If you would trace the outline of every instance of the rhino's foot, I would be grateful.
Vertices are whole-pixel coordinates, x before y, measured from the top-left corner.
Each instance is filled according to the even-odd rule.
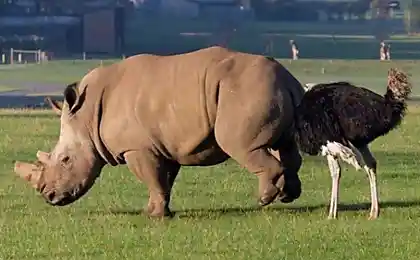
[[[279,175],[269,177],[266,175],[260,175],[259,178],[259,192],[260,196],[258,202],[259,206],[265,206],[272,203],[279,195],[281,190],[279,185],[277,184],[280,184],[279,180],[281,179]]]
[[[169,207],[165,205],[165,206],[158,205],[151,203],[150,202],[145,210],[147,216],[154,218],[173,217],[174,214],[170,211]]]
[[[271,184],[264,190],[264,191],[262,195],[260,197],[258,202],[260,206],[265,206],[272,203],[278,196],[280,192],[280,190],[275,186]]]
[[[171,218],[175,215],[169,210],[165,210],[163,211],[159,211],[147,212],[147,216],[151,218]]]

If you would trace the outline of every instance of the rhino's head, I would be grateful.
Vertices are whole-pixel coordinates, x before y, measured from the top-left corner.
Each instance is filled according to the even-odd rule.
[[[99,175],[105,163],[99,155],[92,140],[91,127],[86,117],[87,111],[82,111],[81,107],[84,100],[84,95],[79,95],[76,84],[72,84],[65,89],[64,94],[64,102],[61,103],[50,100],[48,101],[55,111],[61,115],[61,127],[59,140],[51,153],[38,151],[37,156],[38,160],[35,164],[20,162],[15,162],[15,172],[20,176],[30,182],[35,189],[38,190],[49,204],[59,206],[63,206],[72,203],[85,194],[93,184],[95,180]]]

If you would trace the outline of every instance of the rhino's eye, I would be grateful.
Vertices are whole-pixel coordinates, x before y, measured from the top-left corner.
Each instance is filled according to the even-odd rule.
[[[70,160],[70,157],[68,156],[64,156],[61,160],[62,163],[64,164],[68,164]]]

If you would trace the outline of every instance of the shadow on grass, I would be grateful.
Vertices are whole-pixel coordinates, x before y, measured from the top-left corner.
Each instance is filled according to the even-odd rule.
[[[94,248],[89,250],[94,252],[87,252],[84,250],[79,257],[81,257],[81,255],[85,257],[94,258],[101,256],[104,256],[105,252],[99,251],[101,250],[97,248]],[[74,256],[73,252],[54,252],[53,255],[54,257],[67,259],[68,258]],[[34,255],[34,259],[51,259],[52,255],[52,253],[37,253]]]
[[[12,114],[0,114],[0,119],[5,119],[3,120],[9,119],[13,119],[11,120],[18,119],[32,119],[36,118],[41,119],[57,119],[57,123],[58,121],[59,123],[60,117],[55,114],[16,114],[10,113]]]
[[[223,216],[244,216],[263,212],[278,213],[282,214],[287,213],[287,214],[294,213],[300,214],[309,213],[323,209],[328,210],[328,204],[317,204],[319,205],[301,206],[271,206],[262,208],[257,206],[253,207],[233,207],[210,209],[196,209],[176,210],[172,211],[175,218],[213,218]],[[393,208],[399,208],[420,207],[420,201],[414,200],[412,201],[390,201],[380,202],[380,209]],[[369,211],[370,207],[370,203],[361,203],[357,204],[338,204],[338,211]],[[113,209],[103,212],[96,212],[98,213],[116,215],[144,215],[143,210],[132,210]]]

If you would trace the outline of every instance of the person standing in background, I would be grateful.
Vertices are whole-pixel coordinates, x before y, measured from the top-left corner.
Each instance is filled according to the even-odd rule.
[[[291,49],[292,53],[292,58],[293,60],[297,60],[298,58],[299,50],[297,45],[295,41],[294,40],[290,40]]]
[[[387,47],[384,41],[381,41],[380,46],[380,59],[381,61],[386,60]]]
[[[390,54],[390,50],[391,46],[392,45],[388,44],[386,46],[386,54],[385,52],[386,58],[387,60],[391,60]]]

